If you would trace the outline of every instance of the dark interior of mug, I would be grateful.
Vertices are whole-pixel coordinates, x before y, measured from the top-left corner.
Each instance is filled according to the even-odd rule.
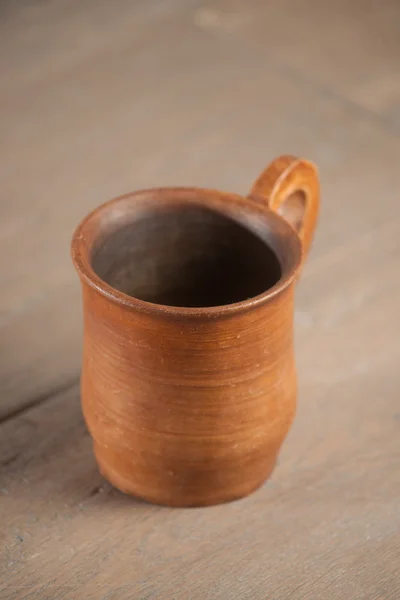
[[[92,268],[98,276],[115,289],[142,300],[163,305],[186,307],[207,307],[224,305],[239,302],[261,294],[277,283],[281,276],[280,262],[265,240],[245,226],[227,215],[196,205],[188,205],[147,211],[101,237],[96,244],[91,257]]]

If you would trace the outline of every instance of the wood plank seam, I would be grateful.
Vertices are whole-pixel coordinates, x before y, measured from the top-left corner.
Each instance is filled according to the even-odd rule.
[[[81,375],[71,378],[62,384],[29,400],[22,405],[17,407],[4,416],[0,417],[0,425],[13,419],[25,412],[47,402],[72,388],[79,382],[80,376]]]
[[[397,138],[400,136],[400,127],[398,123],[376,112],[337,92],[330,86],[318,81],[314,78],[309,76],[304,72],[284,61],[279,60],[275,54],[270,57],[270,63],[279,73],[283,74],[289,79],[293,81],[299,81],[303,85],[320,95],[334,100],[342,104],[355,114],[368,120],[373,122],[383,129],[388,133]]]

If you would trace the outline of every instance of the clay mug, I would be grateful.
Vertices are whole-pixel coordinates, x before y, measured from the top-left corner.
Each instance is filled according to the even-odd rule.
[[[72,244],[73,261],[81,279],[83,295],[84,335],[81,393],[84,417],[93,439],[96,459],[103,475],[119,489],[152,502],[173,506],[196,506],[216,504],[243,497],[259,487],[271,473],[295,413],[296,379],[293,346],[294,286],[313,235],[319,204],[319,182],[314,164],[288,155],[276,159],[260,176],[247,197],[200,188],[161,188],[134,192],[107,202],[90,213],[76,229]]]

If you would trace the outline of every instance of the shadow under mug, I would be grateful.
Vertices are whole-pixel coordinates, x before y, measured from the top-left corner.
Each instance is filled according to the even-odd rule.
[[[72,241],[72,257],[83,286],[84,339],[81,393],[84,416],[94,442],[94,450],[100,470],[117,488],[152,502],[173,506],[195,506],[215,504],[243,497],[259,487],[271,473],[295,413],[296,381],[293,347],[294,284],[314,233],[319,203],[319,184],[315,165],[304,160],[286,155],[277,159],[259,176],[248,197],[197,188],[162,188],[135,192],[115,199],[95,209],[79,224]]]

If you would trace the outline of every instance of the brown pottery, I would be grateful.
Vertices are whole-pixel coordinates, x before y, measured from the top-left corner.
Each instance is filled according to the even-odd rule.
[[[83,367],[81,385],[83,412],[94,443],[94,451],[102,474],[120,490],[156,503],[174,506],[210,505],[243,497],[259,487],[272,472],[279,450],[295,415],[296,381],[293,347],[294,288],[304,253],[308,250],[315,227],[319,202],[319,185],[315,166],[304,160],[286,155],[275,160],[257,179],[248,197],[199,188],[162,188],[135,192],[115,199],[92,211],[77,228],[72,243],[73,260],[82,282],[84,325]]]

